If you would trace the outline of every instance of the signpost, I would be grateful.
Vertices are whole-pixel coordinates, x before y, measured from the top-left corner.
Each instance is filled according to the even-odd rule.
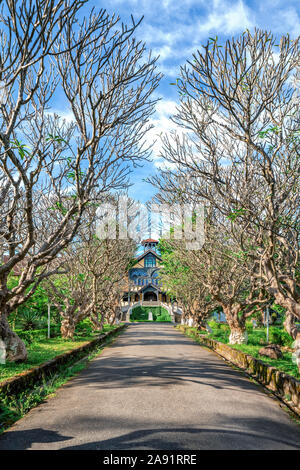
[[[50,338],[50,312],[51,306],[48,302],[48,332],[47,336],[49,340]]]
[[[267,344],[269,341],[269,307],[267,307],[266,310],[266,316],[267,332],[266,334],[267,338]]]

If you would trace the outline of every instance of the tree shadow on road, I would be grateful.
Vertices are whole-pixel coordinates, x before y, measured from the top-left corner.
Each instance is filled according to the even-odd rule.
[[[81,372],[72,382],[83,386],[87,384],[104,389],[129,388],[137,385],[155,387],[161,387],[175,385],[185,386],[192,382],[198,384],[204,384],[215,389],[234,388],[242,389],[247,393],[259,389],[241,374],[224,363],[222,359],[212,352],[202,348],[190,339],[186,338],[171,328],[167,330],[158,328],[142,328],[138,325],[134,325],[134,330],[126,335],[120,337],[99,359],[94,361],[89,368]],[[156,355],[161,345],[168,356],[160,356]],[[148,345],[154,347],[149,349]],[[151,354],[147,356],[147,352]]]
[[[84,386],[89,385],[104,390],[106,389],[129,388],[137,386],[148,387],[164,387],[174,385],[186,386],[190,383],[201,384],[217,389],[224,389],[226,388],[244,390],[242,391],[251,393],[258,390],[257,385],[253,384],[241,374],[227,365],[220,359],[213,354],[209,352],[209,356],[200,359],[184,358],[181,359],[177,357],[173,359],[155,356],[142,357],[134,356],[121,357],[113,356],[101,357],[100,361],[94,361],[90,367],[82,372],[74,379],[70,385],[74,383]]]
[[[24,430],[15,430],[12,428],[0,436],[0,450],[21,450],[30,449],[32,443],[39,443],[44,444],[65,441],[73,438],[70,436],[62,436],[57,432],[52,430],[48,430],[41,428],[36,428]]]
[[[72,446],[60,447],[66,450],[130,450],[148,449],[157,450],[196,450],[215,449],[224,450],[231,449],[235,450],[258,449],[300,449],[299,434],[294,438],[290,439],[291,429],[283,425],[280,426],[280,432],[274,434],[274,427],[279,425],[271,420],[263,420],[258,418],[251,420],[251,423],[247,423],[247,427],[242,423],[237,422],[234,429],[229,426],[194,428],[185,427],[172,428],[142,429],[124,434],[110,439]],[[265,428],[266,433],[262,432]]]
[[[299,440],[300,432],[291,437],[291,428],[284,424],[269,420],[258,418],[253,418],[249,420],[236,420],[231,423],[220,424],[216,427],[209,426],[193,428],[185,427],[165,427],[149,429],[140,429],[107,439],[73,445],[62,444],[74,438],[62,435],[57,432],[40,428],[17,431],[12,430],[8,433],[4,433],[0,438],[0,450],[22,450],[31,449],[33,444],[42,444],[33,448],[42,449],[79,450],[181,450],[243,450],[300,449],[300,444]],[[53,447],[55,443],[59,444]]]
[[[259,450],[300,449],[299,445],[287,441],[265,436],[261,437],[259,443],[256,434],[242,433],[216,429],[177,429],[169,430],[159,429],[138,431],[123,435],[123,436],[105,441],[96,442],[75,446],[64,447],[63,450],[166,450]],[[173,440],[170,439],[170,434],[173,435]],[[173,433],[179,434],[175,437]]]

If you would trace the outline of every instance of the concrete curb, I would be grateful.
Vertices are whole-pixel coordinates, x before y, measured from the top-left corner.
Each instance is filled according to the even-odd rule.
[[[31,388],[47,379],[51,374],[56,371],[59,366],[73,362],[75,362],[86,356],[88,352],[92,351],[96,347],[104,343],[107,338],[126,328],[126,324],[124,324],[112,330],[97,337],[91,341],[58,356],[53,359],[31,369],[25,371],[0,383],[0,394],[11,395],[16,395],[23,391]]]
[[[202,344],[216,352],[217,354],[244,371],[269,390],[278,398],[282,401],[295,413],[300,417],[300,381],[293,377],[281,371],[276,368],[265,363],[243,352],[232,348],[228,345],[206,337],[200,333],[194,333],[195,337],[199,338]],[[188,327],[180,324],[179,329],[185,333]]]

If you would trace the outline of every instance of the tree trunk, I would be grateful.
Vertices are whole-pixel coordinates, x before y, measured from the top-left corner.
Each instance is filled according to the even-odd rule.
[[[94,312],[90,318],[92,322],[93,326],[93,330],[96,331],[100,331],[102,330],[102,326],[99,320],[99,316],[98,313]]]
[[[201,331],[206,331],[210,333],[212,333],[212,330],[208,324],[206,317],[208,317],[207,316],[203,318],[201,315],[198,315],[196,318],[196,325],[198,330]]]
[[[229,344],[247,344],[248,340],[248,336],[245,328],[237,327],[231,327],[230,329]]]
[[[182,325],[186,325],[187,323],[187,318],[186,320],[187,315],[187,311],[185,307],[183,305],[182,308],[181,323]]]
[[[300,305],[298,301],[287,291],[282,291],[282,287],[278,281],[277,277],[271,262],[269,259],[265,259],[263,265],[265,273],[268,279],[269,285],[268,289],[271,295],[274,296],[276,302],[283,307],[289,312],[291,312],[300,322]],[[292,284],[294,281],[292,279]]]
[[[295,316],[290,312],[286,312],[286,318],[284,324],[285,329],[287,332],[294,340],[293,346],[294,352],[293,356],[298,368],[298,369],[300,373],[300,332],[295,324]]]
[[[247,344],[248,340],[248,337],[245,325],[245,321],[244,318],[240,318],[238,315],[242,307],[238,306],[223,306],[223,310],[228,324],[230,329],[229,344]]]
[[[110,315],[109,320],[109,325],[112,326],[115,322],[116,317],[116,313],[114,312]]]
[[[122,321],[122,311],[121,307],[117,307],[115,311],[116,314],[115,323],[118,324]]]
[[[2,348],[5,349],[5,358],[4,355],[4,351],[2,354],[2,359],[11,362],[23,362],[27,360],[27,351],[24,342],[11,330],[5,314],[0,314],[0,338],[2,341]]]
[[[67,339],[73,339],[74,337],[76,324],[74,320],[72,318],[64,317],[61,323],[61,334],[62,338]]]

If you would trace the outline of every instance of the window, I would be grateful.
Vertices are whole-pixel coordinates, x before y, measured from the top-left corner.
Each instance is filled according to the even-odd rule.
[[[154,256],[150,254],[146,256],[144,260],[144,266],[147,267],[155,267],[156,265],[156,260]]]

